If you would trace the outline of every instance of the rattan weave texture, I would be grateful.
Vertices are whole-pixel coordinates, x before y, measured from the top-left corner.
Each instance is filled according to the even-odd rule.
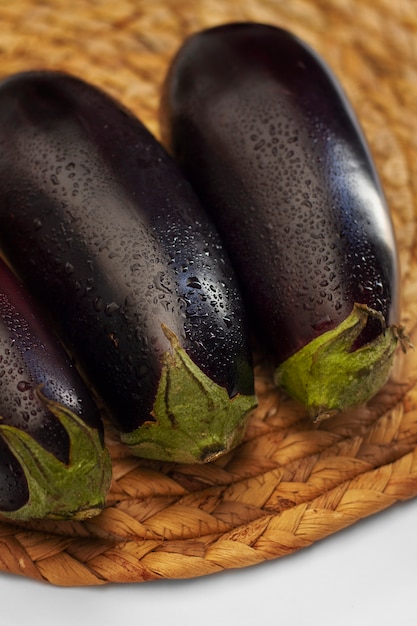
[[[256,382],[261,405],[253,415],[244,441],[233,453],[205,466],[179,465],[140,460],[129,455],[108,427],[106,435],[113,462],[113,481],[106,508],[101,515],[86,522],[40,522],[15,524],[0,520],[0,570],[63,586],[99,585],[111,582],[138,582],[161,578],[188,578],[250,565],[292,553],[396,502],[417,496],[417,353],[411,349],[405,356],[400,352],[390,382],[368,405],[313,426],[296,403],[282,396],[273,386],[270,368],[264,355],[257,355]],[[417,345],[417,250],[415,245],[417,216],[417,9],[415,0],[378,0],[370,5],[359,0],[213,0],[198,2],[191,0],[75,0],[69,4],[64,0],[0,0],[0,71],[2,76],[25,69],[46,68],[66,70],[104,88],[129,107],[158,135],[158,92],[170,59],[186,35],[201,28],[233,20],[261,21],[289,28],[316,48],[328,61],[341,80],[359,116],[371,146],[393,214],[401,256],[403,323]]]

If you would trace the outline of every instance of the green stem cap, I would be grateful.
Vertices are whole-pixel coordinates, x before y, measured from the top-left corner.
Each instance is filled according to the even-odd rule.
[[[290,395],[305,406],[314,421],[323,420],[345,409],[359,405],[371,399],[382,387],[388,379],[392,366],[398,341],[405,352],[408,340],[401,327],[393,326],[385,327],[385,320],[380,313],[364,305],[355,304],[351,313],[338,327],[321,335],[305,346],[279,366],[276,372],[276,383]],[[371,342],[355,350],[351,349],[366,324],[369,317],[377,317],[381,322],[382,332]]]
[[[100,439],[98,431],[90,427],[74,413],[58,403],[48,399],[38,391],[40,398],[65,428],[68,433],[70,441],[70,452],[68,465],[62,462],[44,448],[27,433],[10,425],[0,424],[0,436],[4,439],[22,467],[28,484],[29,494],[28,502],[18,510],[10,512],[1,512],[4,516],[16,520],[24,520],[46,518],[83,520],[97,515],[104,506],[111,479],[111,462],[109,454]]]
[[[172,331],[164,326],[164,331],[171,344],[172,350],[164,355],[162,373],[152,412],[153,421],[146,422],[134,431],[121,434],[121,439],[135,455],[146,458],[186,463],[202,463],[211,461],[235,447],[242,439],[251,410],[256,406],[255,395],[240,395],[230,398],[226,390],[207,377],[180,346],[178,339]]]

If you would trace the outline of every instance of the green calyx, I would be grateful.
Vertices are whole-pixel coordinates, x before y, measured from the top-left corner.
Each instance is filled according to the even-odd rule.
[[[10,512],[1,512],[4,516],[16,520],[24,520],[45,518],[83,520],[95,516],[102,510],[111,479],[111,464],[110,455],[103,445],[97,430],[90,427],[74,413],[58,403],[48,399],[38,392],[41,399],[64,427],[68,433],[70,441],[70,459],[68,464],[62,463],[25,432],[12,426],[0,424],[0,436],[4,439],[22,467],[28,484],[29,492],[28,502],[18,510]]]
[[[345,409],[359,405],[371,399],[382,387],[388,379],[393,363],[397,345],[399,341],[404,351],[408,340],[401,327],[391,326],[386,328],[383,315],[364,305],[355,304],[351,313],[338,327],[321,335],[305,346],[279,366],[276,372],[276,383],[291,396],[306,406],[314,421],[323,420]],[[355,350],[351,349],[364,327],[369,317],[377,317],[381,322],[382,332],[371,342]]]
[[[171,344],[172,351],[164,354],[162,373],[152,413],[153,421],[146,422],[133,432],[121,434],[121,439],[135,455],[146,458],[186,463],[202,463],[214,460],[235,447],[242,439],[250,412],[256,405],[255,395],[238,395],[230,399],[226,390],[207,377],[180,346],[177,336],[164,326],[164,331]]]

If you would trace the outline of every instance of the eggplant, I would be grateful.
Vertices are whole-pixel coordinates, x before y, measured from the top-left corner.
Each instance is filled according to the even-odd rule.
[[[251,410],[255,405],[253,370],[245,314],[236,280],[218,234],[177,165],[149,130],[133,115],[103,91],[70,74],[50,71],[33,71],[10,76],[0,83],[0,251],[48,314],[60,340],[97,397],[102,401],[122,441],[138,456],[179,462],[207,462],[231,449],[241,440]]]
[[[252,323],[274,356],[277,384],[306,406],[316,421],[369,400],[388,379],[399,339],[403,347],[408,343],[399,321],[399,299],[398,256],[391,217],[364,134],[339,82],[318,54],[290,32],[271,25],[245,22],[225,24],[191,35],[175,54],[164,81],[160,112],[162,142],[175,157],[219,231],[235,269]]]
[[[57,519],[85,519],[98,514],[104,505],[111,478],[111,463],[109,454],[104,444],[104,433],[101,417],[88,389],[50,328],[48,322],[27,291],[1,258],[0,260],[0,513],[10,519],[21,520],[47,517]]]

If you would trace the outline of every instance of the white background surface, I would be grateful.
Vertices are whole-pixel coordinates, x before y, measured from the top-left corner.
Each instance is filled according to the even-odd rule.
[[[282,626],[400,626],[417,624],[417,499],[390,508],[290,556],[247,568],[185,581],[164,581],[82,588],[63,588],[38,583],[16,576],[0,574],[0,625],[5,626],[251,626],[277,625]]]

